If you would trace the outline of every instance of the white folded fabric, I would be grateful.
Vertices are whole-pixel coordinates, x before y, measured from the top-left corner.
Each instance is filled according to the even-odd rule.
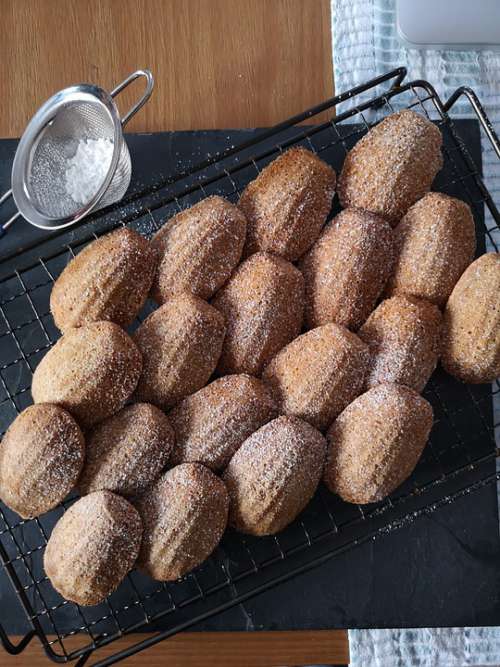
[[[351,664],[354,667],[414,667],[475,667],[498,666],[500,657],[500,628],[445,628],[441,629],[370,630],[354,630],[349,632]]]

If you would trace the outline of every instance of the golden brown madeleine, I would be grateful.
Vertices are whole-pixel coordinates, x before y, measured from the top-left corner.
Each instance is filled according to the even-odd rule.
[[[192,395],[187,397],[170,412],[169,417],[174,429],[176,440],[171,462],[175,464],[187,462],[199,462],[216,471],[224,468],[245,439],[264,424],[277,416],[277,408],[269,390],[260,380],[245,374],[223,376]]]
[[[59,406],[44,403],[28,407],[15,419],[5,434],[0,445],[0,499],[23,518],[35,517],[50,510],[63,500],[75,485],[82,469],[85,455],[85,444],[83,434],[72,416]]]
[[[465,202],[437,192],[430,192],[412,206],[394,230],[396,253],[395,269],[387,284],[386,295],[403,294],[425,299],[440,306],[444,305],[458,279],[474,257],[476,243],[474,222],[470,208]]]
[[[158,250],[160,261],[153,285],[152,296],[158,303],[163,303],[174,295],[183,292],[189,292],[204,299],[210,298],[225,283],[240,260],[245,240],[247,223],[243,213],[233,204],[219,196],[211,196],[176,215],[165,223],[153,238],[153,246]]]
[[[136,387],[142,367],[141,354],[131,338],[116,324],[109,322],[93,322],[74,329],[69,329],[45,355],[34,372],[31,390],[35,403],[52,403],[60,405],[71,413],[82,427],[86,428],[110,416],[122,408]]]
[[[157,478],[167,463],[174,443],[174,432],[166,415],[155,406],[145,403],[136,403],[125,407],[119,412],[100,423],[88,434],[85,465],[77,487],[84,494],[99,490],[108,490],[124,496],[134,496],[143,493]]]
[[[301,147],[290,149],[276,159],[269,165],[247,186],[240,199],[238,205],[244,213],[248,222],[246,243],[244,252],[246,256],[258,251],[266,251],[283,257],[294,262],[309,249],[317,238],[330,210],[335,191],[336,175],[333,169],[311,152]]]
[[[226,488],[222,480],[207,468],[197,463],[187,463],[175,467],[166,472],[146,493],[138,502],[137,506],[144,525],[144,537],[138,563],[139,567],[155,579],[162,581],[173,581],[186,574],[207,559],[219,543],[227,524],[229,500]]]
[[[274,534],[284,529],[303,510],[314,494],[322,475],[326,451],[326,441],[319,431],[306,422],[295,417],[281,416],[266,424],[247,439],[233,457],[223,475],[230,496],[230,524],[239,531],[255,535],[265,535]]]
[[[441,347],[441,362],[446,371],[464,382],[473,383],[488,383],[500,376],[500,256],[496,253],[488,253],[480,257],[467,268],[454,288],[444,311]]]
[[[229,281],[217,294],[212,303],[225,317],[227,331],[218,368],[221,374],[236,373],[260,374],[264,365],[270,360],[272,356],[299,334],[302,326],[304,302],[304,282],[300,271],[289,262],[276,256],[265,253],[257,253],[249,258],[239,266]]]
[[[150,315],[138,329],[134,335],[134,339],[143,356],[143,371],[138,384],[136,395],[137,400],[152,403],[164,409],[172,406],[207,383],[218,362],[225,332],[224,318],[215,308],[191,294],[181,294],[172,298]]]
[[[103,236],[86,247],[70,262],[56,281],[51,292],[50,307],[55,323],[62,331],[94,321],[110,320],[125,328],[133,321],[143,306],[152,284],[157,262],[156,252],[150,243],[138,233],[126,228],[123,228]]]
[[[66,599],[81,605],[95,605],[101,602],[116,589],[129,571],[133,567],[138,555],[142,536],[142,525],[138,512],[128,501],[108,491],[97,491],[80,499],[70,507],[57,523],[53,530],[44,554],[44,565],[46,573],[55,589]]]
[[[395,490],[413,471],[426,445],[433,421],[433,411],[431,405],[413,390],[403,385],[380,384],[360,396],[343,411],[329,429],[327,436],[329,443],[324,479],[328,488],[347,502],[362,504],[380,501]]]
[[[389,116],[369,131],[354,147],[347,155],[339,180],[338,192],[342,208],[355,207],[379,214],[395,226],[411,206],[427,192],[443,163],[441,150],[442,138],[440,130],[422,115],[409,110],[404,110]]]
[[[396,296],[382,302],[373,312],[358,332],[359,337],[367,344],[370,350],[370,362],[365,384],[367,388],[383,383],[405,384],[418,392],[423,390],[438,362],[441,319],[441,313],[436,306],[427,301],[403,296]]]
[[[393,240],[391,226],[379,216],[364,211],[353,209],[346,209],[337,215],[335,219],[328,225],[312,248],[301,261],[300,268],[305,279],[306,299],[306,320],[310,329],[332,321],[354,330],[358,329],[373,309],[391,272],[393,264]]]
[[[308,332],[298,337],[278,353],[265,369],[262,376],[263,380],[270,385],[281,412],[302,418],[321,430],[326,429],[332,421],[362,390],[368,365],[369,357],[368,347],[354,334],[339,325],[329,323]]]

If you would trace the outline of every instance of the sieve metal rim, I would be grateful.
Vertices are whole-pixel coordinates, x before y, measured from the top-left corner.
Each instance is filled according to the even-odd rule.
[[[11,176],[11,190],[5,193],[0,202],[12,195],[18,211],[7,223],[8,226],[21,214],[29,223],[39,228],[53,230],[67,227],[79,221],[97,207],[111,183],[119,163],[122,147],[125,142],[123,135],[123,129],[128,122],[142,107],[150,97],[154,86],[154,77],[148,69],[140,69],[130,75],[109,93],[100,87],[93,84],[77,84],[57,92],[42,105],[33,117],[22,135],[14,157]],[[108,172],[99,189],[90,201],[70,216],[62,217],[51,217],[41,212],[31,198],[27,185],[32,149],[40,134],[53,119],[58,111],[67,104],[88,101],[100,104],[106,109],[112,120],[114,133],[114,144],[112,158]],[[139,77],[146,78],[146,87],[144,93],[122,118],[113,98]]]
[[[79,84],[59,91],[43,104],[30,121],[22,136],[14,157],[11,180],[12,194],[17,207],[21,214],[33,225],[45,229],[63,228],[75,223],[89,213],[103,196],[110,184],[117,167],[123,139],[121,121],[117,107],[109,93],[97,86],[90,84]],[[107,174],[98,190],[89,202],[69,216],[63,217],[52,217],[41,212],[31,197],[28,187],[28,181],[31,165],[32,149],[36,144],[41,134],[60,111],[66,107],[79,102],[89,102],[102,105],[108,114],[113,124],[113,154]]]

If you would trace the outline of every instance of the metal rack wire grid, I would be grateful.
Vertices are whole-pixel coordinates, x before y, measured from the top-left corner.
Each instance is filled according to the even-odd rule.
[[[102,604],[88,609],[66,601],[53,589],[43,570],[43,552],[53,525],[75,498],[70,496],[58,509],[33,520],[23,520],[0,503],[0,557],[32,628],[21,646],[12,646],[0,626],[0,638],[9,652],[21,651],[34,634],[38,636],[51,660],[62,662],[77,660],[80,666],[88,661],[93,651],[127,633],[155,627],[152,637],[97,664],[105,666],[243,600],[358,543],[390,531],[421,514],[496,479],[495,464],[495,424],[492,401],[500,386],[466,386],[437,370],[424,393],[435,409],[435,424],[427,448],[413,476],[389,498],[378,504],[363,507],[346,504],[322,487],[299,519],[276,537],[253,539],[228,531],[216,553],[202,566],[173,585],[156,582],[133,570],[116,593]],[[337,97],[282,124],[246,144],[209,159],[197,167],[130,196],[127,200],[94,216],[80,230],[76,241],[69,242],[66,232],[12,257],[0,264],[0,431],[2,435],[19,412],[31,403],[30,388],[33,369],[59,336],[49,311],[50,288],[70,259],[97,236],[120,224],[127,224],[149,236],[170,216],[210,194],[220,194],[235,203],[245,186],[263,167],[291,145],[304,145],[339,170],[347,151],[376,122],[399,108],[411,108],[435,121],[443,133],[445,165],[434,188],[466,200],[474,211],[480,255],[488,248],[498,251],[496,236],[500,217],[455,127],[434,89],[425,81],[403,83],[405,71],[401,68]],[[484,205],[489,209],[493,223],[485,225]],[[350,100],[351,108],[339,114],[339,105]],[[153,308],[148,305],[141,318]],[[305,120],[316,125],[301,125]]]

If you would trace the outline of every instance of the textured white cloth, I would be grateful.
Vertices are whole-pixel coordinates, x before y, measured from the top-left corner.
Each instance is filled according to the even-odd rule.
[[[432,83],[444,101],[460,85],[469,85],[476,91],[497,131],[500,132],[500,52],[476,51],[446,51],[409,49],[402,46],[397,37],[395,0],[332,0],[332,26],[335,87],[337,92],[345,91],[378,75],[402,65],[406,66],[411,79],[426,79]],[[500,628],[449,628],[443,629],[369,630],[349,630],[351,662],[352,667],[431,667],[500,666]],[[484,179],[495,201],[500,204],[500,163],[489,143],[485,139],[482,144]],[[465,101],[454,107],[456,115],[471,116],[470,108]]]
[[[463,667],[498,666],[500,651],[500,630],[496,628],[445,628],[440,629],[372,630],[354,630],[349,633],[351,667]]]

